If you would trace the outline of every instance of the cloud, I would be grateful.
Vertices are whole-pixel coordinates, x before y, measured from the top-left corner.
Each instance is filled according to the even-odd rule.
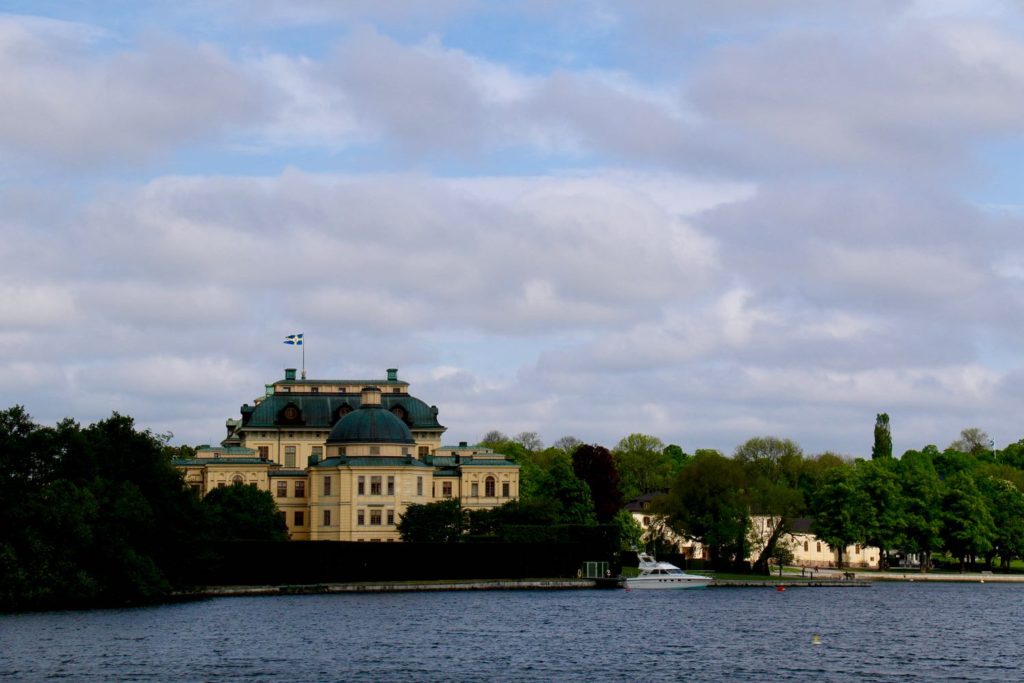
[[[137,49],[109,54],[93,48],[88,31],[69,31],[65,24],[0,15],[0,70],[6,75],[0,84],[0,156],[18,160],[30,167],[39,162],[86,167],[98,164],[123,164],[142,161],[167,152],[175,145],[218,135],[229,125],[249,121],[260,106],[258,91],[235,66],[211,46],[191,46],[174,39],[145,37]]]

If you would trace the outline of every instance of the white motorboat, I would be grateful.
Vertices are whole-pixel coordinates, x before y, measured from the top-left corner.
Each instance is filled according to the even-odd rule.
[[[666,562],[656,561],[649,553],[639,553],[639,575],[635,577],[629,577],[625,579],[625,588],[630,589],[671,589],[692,588],[706,586],[713,580],[706,576],[686,573],[676,566]]]

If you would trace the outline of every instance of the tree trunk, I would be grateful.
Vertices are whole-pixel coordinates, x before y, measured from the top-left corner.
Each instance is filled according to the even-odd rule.
[[[774,528],[765,545],[755,562],[752,571],[757,574],[770,575],[769,560],[778,542],[786,527],[780,519],[779,524]]]

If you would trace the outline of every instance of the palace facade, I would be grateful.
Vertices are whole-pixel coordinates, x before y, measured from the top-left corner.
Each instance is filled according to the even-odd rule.
[[[328,380],[296,379],[296,369],[286,369],[284,379],[265,386],[265,395],[241,407],[240,418],[227,420],[227,436],[218,447],[200,446],[194,458],[175,460],[187,483],[203,496],[214,488],[240,483],[251,484],[272,494],[294,540],[399,541],[396,525],[408,506],[458,497],[465,508],[491,508],[519,497],[519,466],[489,449],[467,445],[441,446],[445,427],[438,422],[438,409],[408,394],[408,383],[398,379],[396,369],[388,369],[385,380]]]

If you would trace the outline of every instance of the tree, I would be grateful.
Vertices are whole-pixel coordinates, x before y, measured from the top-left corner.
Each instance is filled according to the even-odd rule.
[[[283,541],[288,539],[287,527],[270,492],[259,490],[255,485],[236,483],[229,486],[212,489],[203,500],[203,507],[207,516],[207,527],[213,540]]]
[[[901,496],[905,503],[901,535],[904,551],[919,554],[921,571],[926,573],[931,565],[931,557],[933,552],[941,548],[942,538],[940,534],[942,527],[940,512],[942,485],[931,458],[932,454],[927,447],[923,452],[908,451],[901,456],[899,469]],[[933,446],[932,451],[938,452]]]
[[[1024,556],[1024,493],[1010,481],[985,474],[977,480],[978,487],[986,501],[986,506],[992,517],[995,533],[991,552],[986,558],[987,564],[991,570],[991,560],[994,555],[1000,556],[1002,570],[1009,571],[1011,558]]]
[[[866,503],[863,496],[854,484],[851,471],[847,468],[836,468],[827,474],[812,503],[814,518],[812,530],[816,537],[830,545],[837,553],[837,567],[843,567],[843,554],[847,546],[864,539],[864,528],[861,511]]]
[[[986,553],[992,548],[996,533],[992,517],[986,505],[985,500],[971,476],[965,472],[958,472],[947,481],[942,501],[942,534],[946,548],[959,560],[962,573],[966,561],[974,562],[975,558]]]
[[[742,464],[711,451],[697,453],[676,476],[667,495],[654,499],[655,511],[666,516],[670,526],[678,535],[702,543],[707,550],[712,564],[717,568],[739,567],[746,557],[749,520],[748,506],[744,494],[746,484]]]
[[[596,520],[594,506],[589,487],[573,473],[571,466],[563,460],[558,460],[544,476],[541,481],[541,489],[543,497],[555,504],[559,512],[558,522],[568,524],[594,524]]]
[[[516,435],[513,439],[513,441],[519,444],[529,451],[534,452],[539,451],[543,448],[543,444],[537,432],[530,432],[524,431]]]
[[[583,445],[583,442],[579,439],[571,435],[567,435],[560,438],[554,442],[553,446],[571,456],[577,447]]]
[[[664,444],[656,437],[644,434],[634,433],[620,440],[612,452],[620,479],[620,484],[624,499],[628,501],[646,493],[663,490],[669,486],[673,471],[672,461],[664,452]]]
[[[612,455],[606,448],[596,445],[580,445],[572,452],[572,467],[576,477],[585,482],[589,488],[598,523],[606,523],[612,520],[623,507],[623,499],[619,484],[620,479]]]
[[[617,526],[619,531],[620,549],[625,550],[640,548],[643,546],[643,529],[637,522],[631,513],[625,509],[620,509],[612,518],[611,523]]]
[[[888,458],[892,458],[892,441],[890,429],[890,419],[887,413],[876,414],[876,423],[874,429],[874,441],[872,449],[872,459]]]
[[[444,543],[457,542],[468,527],[468,519],[458,498],[454,498],[423,504],[410,504],[399,520],[396,527],[403,542],[433,543]]]
[[[49,607],[122,603],[160,598],[173,588],[186,585],[194,575],[202,522],[199,505],[163,452],[163,443],[150,432],[136,430],[132,418],[115,414],[86,428],[67,418],[53,427],[38,426],[20,406],[0,412],[0,556],[0,608]]]
[[[498,430],[490,430],[480,439],[480,445],[489,446],[493,447],[494,445],[509,441],[509,438],[502,432]]]
[[[671,462],[673,475],[683,467],[691,456],[683,451],[681,447],[675,444],[670,444],[664,447],[663,452]]]
[[[883,568],[889,566],[890,551],[901,546],[906,502],[902,495],[898,471],[898,463],[890,458],[881,458],[876,460],[858,461],[854,469],[854,482],[861,493],[866,506],[862,509],[863,532],[865,543],[879,548],[882,556],[880,563]]]
[[[805,512],[804,498],[798,486],[803,464],[803,454],[799,446],[791,440],[772,437],[754,437],[738,447],[733,458],[743,466],[748,487],[748,500],[752,513],[766,517],[765,533],[757,535],[754,549],[757,554],[753,564],[754,571],[765,574],[769,572],[769,562],[780,539],[790,530],[792,520]]]
[[[960,434],[960,438],[954,441],[950,444],[949,448],[960,452],[969,454],[977,457],[984,454],[991,454],[993,447],[993,443],[988,434],[979,428],[975,427],[963,429]]]

